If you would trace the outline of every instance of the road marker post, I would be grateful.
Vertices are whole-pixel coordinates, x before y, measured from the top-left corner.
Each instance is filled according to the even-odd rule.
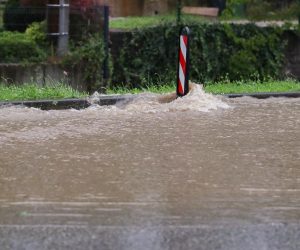
[[[177,80],[177,96],[181,97],[186,95],[189,91],[189,80],[190,60],[190,31],[188,27],[185,27],[181,29],[179,39],[179,46],[178,59]]]

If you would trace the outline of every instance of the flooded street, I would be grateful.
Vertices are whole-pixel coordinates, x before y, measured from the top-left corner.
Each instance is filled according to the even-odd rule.
[[[300,99],[275,98],[260,100],[249,98],[223,99],[197,92],[186,98],[163,104],[157,101],[157,96],[144,94],[131,103],[123,103],[109,107],[93,107],[83,110],[47,111],[18,107],[0,108],[0,249],[203,249],[300,249]]]

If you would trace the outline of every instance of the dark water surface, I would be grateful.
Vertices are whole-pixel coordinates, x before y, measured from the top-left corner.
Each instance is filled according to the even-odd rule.
[[[167,104],[159,104],[155,95],[143,95],[132,103],[109,107],[93,107],[85,110],[47,111],[17,107],[0,108],[0,249],[300,249],[300,99],[274,99],[260,100],[245,98],[231,100],[218,98],[204,94],[199,89],[189,97]]]

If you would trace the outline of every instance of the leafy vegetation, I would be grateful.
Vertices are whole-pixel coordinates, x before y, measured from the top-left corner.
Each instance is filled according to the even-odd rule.
[[[47,41],[46,32],[46,25],[45,21],[40,23],[33,23],[28,27],[24,33],[18,32],[4,31],[0,32],[0,63],[25,63],[40,62],[46,60],[47,56],[47,52],[49,51],[49,46]]]
[[[66,85],[61,83],[57,83],[51,86],[46,86],[42,87],[32,83],[19,86],[13,85],[15,86],[6,86],[0,83],[0,100],[3,101],[26,100],[52,99],[75,98],[79,98],[88,96],[86,95],[88,94],[77,91]]]
[[[17,63],[24,62],[22,63],[31,62],[38,62],[42,61],[46,59],[46,53],[28,34],[16,32],[5,31],[0,33],[0,63]]]
[[[217,82],[227,78],[232,81],[241,80],[255,80],[264,79],[270,77],[279,79],[283,77],[282,70],[284,54],[285,42],[282,37],[282,29],[274,27],[261,28],[253,24],[242,25],[211,23],[193,23],[188,23],[192,32],[191,53],[191,67],[190,76],[193,81],[200,82],[212,81]],[[176,75],[178,46],[178,40],[173,38],[178,37],[179,27],[167,23],[159,26],[134,30],[125,37],[124,44],[119,56],[115,60],[115,67],[119,70],[115,70],[113,83],[124,83],[129,88],[141,86],[145,87],[150,84],[159,85],[172,81]]]
[[[34,22],[30,25],[28,27],[25,31],[25,35],[31,40],[35,42],[40,47],[47,50],[49,45],[48,40],[47,42],[46,27],[46,21],[42,21],[44,22]]]
[[[225,19],[241,18],[253,20],[294,20],[298,18],[299,12],[300,4],[298,0],[227,0],[226,8],[222,14],[222,18]]]

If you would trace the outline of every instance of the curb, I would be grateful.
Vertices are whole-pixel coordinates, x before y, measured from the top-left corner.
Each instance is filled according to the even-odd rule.
[[[250,97],[260,99],[265,99],[273,97],[276,98],[282,97],[287,98],[299,98],[300,96],[300,92],[263,92],[261,93],[251,93],[233,94],[228,94],[222,95],[230,98],[235,98],[246,97]]]
[[[33,108],[39,108],[43,110],[53,110],[72,109],[70,108],[77,109],[83,109],[88,107],[92,105],[87,99],[65,99],[61,100],[47,100],[25,101],[0,102],[0,108],[3,107],[14,106],[19,105],[28,107]],[[290,98],[300,98],[300,92],[287,92],[283,93],[252,93],[234,94],[230,94],[220,95],[229,98],[250,97],[260,99],[265,99],[273,97],[277,98],[281,97]],[[125,101],[129,101],[133,99],[135,95],[111,95],[107,96],[101,96],[98,100],[92,103],[102,106],[109,105],[114,105],[118,102]]]
[[[2,102],[0,102],[0,108],[3,107],[16,106],[18,105],[27,107],[32,108],[38,108],[44,110],[55,110],[72,109],[70,108],[77,109],[83,109],[88,107],[92,105],[88,100],[89,99],[64,99],[60,100],[46,100],[24,101]],[[100,97],[98,101],[93,101],[93,105],[94,104],[102,106],[109,105],[115,105],[117,102],[126,101],[133,99],[133,96],[126,95],[120,96],[122,95],[115,95],[113,96],[104,96]]]

